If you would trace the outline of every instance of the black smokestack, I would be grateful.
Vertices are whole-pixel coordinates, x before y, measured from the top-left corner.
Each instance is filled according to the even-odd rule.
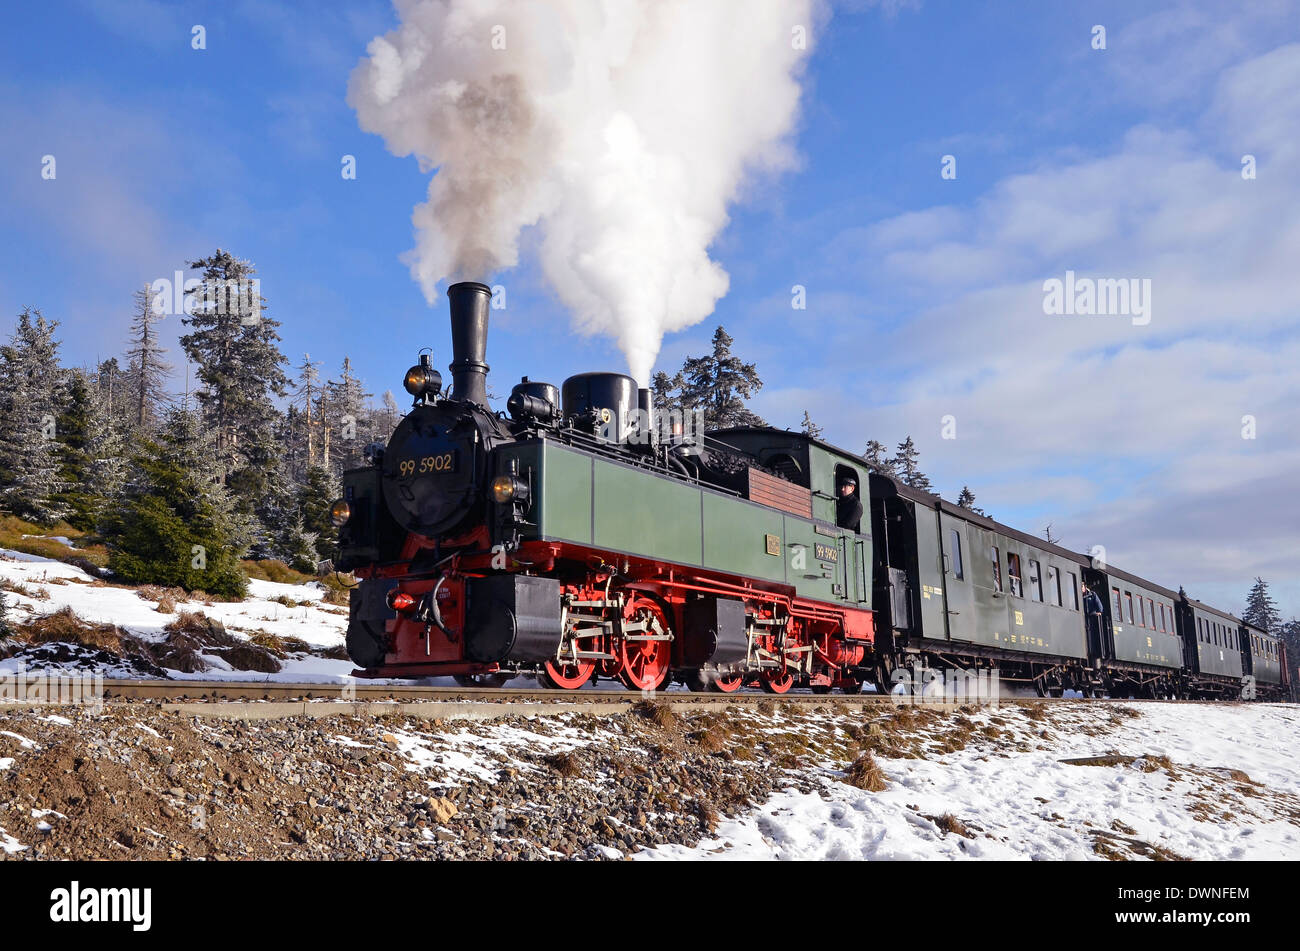
[[[459,282],[448,287],[452,336],[453,360],[449,367],[453,381],[452,398],[487,406],[485,378],[489,368],[485,361],[491,289],[479,282]]]

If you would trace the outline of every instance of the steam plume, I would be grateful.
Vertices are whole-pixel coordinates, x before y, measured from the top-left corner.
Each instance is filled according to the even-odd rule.
[[[518,263],[520,230],[539,225],[541,265],[580,331],[615,336],[634,377],[646,383],[664,335],[706,318],[728,287],[728,275],[707,255],[748,172],[789,167],[794,157],[787,139],[797,113],[801,67],[816,0],[395,0],[401,27],[372,41],[351,78],[348,97],[364,130],[382,135],[390,152],[418,157],[423,171],[435,170],[426,201],[413,211],[418,240],[408,263],[432,304],[439,281],[478,279]]]

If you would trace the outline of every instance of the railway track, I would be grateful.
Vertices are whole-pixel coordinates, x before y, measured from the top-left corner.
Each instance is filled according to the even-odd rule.
[[[101,697],[106,700],[129,700],[173,702],[350,702],[369,703],[382,702],[501,703],[634,704],[647,696],[627,689],[591,689],[569,690],[535,688],[435,686],[415,684],[335,684],[246,681],[104,680]],[[857,706],[898,703],[902,698],[872,694],[815,694],[805,690],[778,695],[747,689],[735,693],[695,692],[683,690],[661,691],[652,696],[679,704],[757,703],[764,700],[812,706],[832,703]],[[58,702],[60,697],[50,695],[54,685],[35,679],[27,684],[23,699]],[[1057,699],[1001,696],[998,703],[1077,702],[1070,698]],[[1090,702],[1138,704],[1152,702],[1174,702],[1119,698],[1098,698]],[[939,697],[920,703],[945,703]],[[962,697],[947,703],[971,702]],[[1221,701],[1178,701],[1186,703],[1200,703]]]

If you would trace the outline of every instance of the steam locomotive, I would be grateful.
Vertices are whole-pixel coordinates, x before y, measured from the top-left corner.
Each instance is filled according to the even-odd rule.
[[[1289,675],[1279,639],[1202,603],[870,472],[864,459],[809,436],[771,428],[731,428],[704,433],[695,416],[655,410],[650,392],[622,373],[583,373],[556,385],[524,379],[511,390],[505,415],[488,408],[486,351],[490,289],[465,281],[448,287],[452,335],[451,390],[424,353],[403,382],[414,403],[386,445],[369,449],[366,465],[347,472],[330,516],[339,528],[339,570],[355,573],[346,646],[360,677],[454,676],[461,684],[498,684],[524,674],[549,687],[575,689],[604,677],[645,692],[679,681],[691,688],[733,692],[748,684],[779,694],[796,687],[857,692],[868,681],[883,691],[933,669],[992,670],[1050,696],[1071,688],[1091,694],[1191,697],[1238,697],[1244,680],[1260,698],[1289,693]],[[1099,612],[1086,612],[1080,584],[1107,596]],[[851,496],[861,519],[845,521],[841,496]]]

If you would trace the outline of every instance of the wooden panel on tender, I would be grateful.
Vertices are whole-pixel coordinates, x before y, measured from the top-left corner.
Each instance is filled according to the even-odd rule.
[[[812,494],[809,489],[754,468],[750,467],[747,471],[747,496],[751,501],[777,509],[784,512],[806,518],[812,519]]]

